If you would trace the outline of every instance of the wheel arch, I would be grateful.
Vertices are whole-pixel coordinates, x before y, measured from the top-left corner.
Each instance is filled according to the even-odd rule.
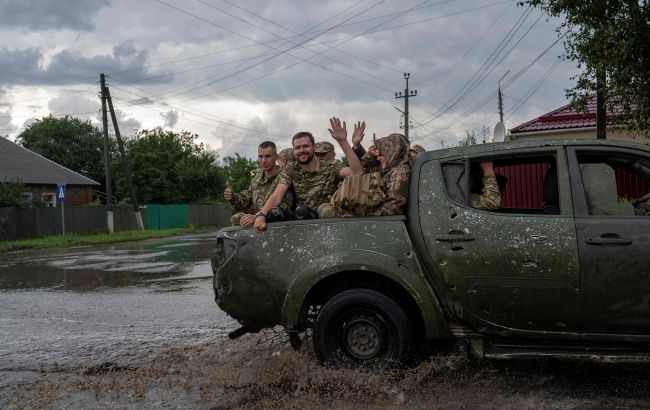
[[[356,288],[364,288],[376,290],[391,298],[404,309],[414,325],[414,329],[426,329],[421,342],[449,337],[449,333],[445,317],[435,296],[426,283],[421,279],[405,278],[398,275],[391,277],[373,270],[365,270],[354,269],[335,272],[322,276],[311,284],[303,297],[299,297],[298,292],[288,292],[283,309],[283,325],[289,328],[304,328],[312,326],[319,312],[313,309],[322,305],[335,295],[345,290]]]

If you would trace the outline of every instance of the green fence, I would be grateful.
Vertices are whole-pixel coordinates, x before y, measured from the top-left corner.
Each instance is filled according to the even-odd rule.
[[[147,211],[147,223],[148,229],[163,229],[183,227],[189,224],[189,212],[188,205],[182,204],[178,205],[146,205]]]

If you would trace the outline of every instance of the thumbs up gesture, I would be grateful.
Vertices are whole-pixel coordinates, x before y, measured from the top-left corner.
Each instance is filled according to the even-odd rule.
[[[233,190],[231,185],[228,181],[226,188],[224,192],[224,199],[228,200],[226,201],[231,201],[233,197]]]

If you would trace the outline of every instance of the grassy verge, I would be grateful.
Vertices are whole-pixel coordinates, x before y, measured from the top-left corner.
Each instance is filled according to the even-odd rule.
[[[189,227],[158,230],[130,231],[117,232],[112,234],[105,233],[91,234],[69,234],[64,237],[60,236],[50,236],[32,239],[11,241],[0,241],[0,252],[5,252],[14,250],[48,248],[65,248],[75,246],[122,242],[168,237],[177,235],[207,233],[218,229],[221,227],[201,227],[189,226]]]

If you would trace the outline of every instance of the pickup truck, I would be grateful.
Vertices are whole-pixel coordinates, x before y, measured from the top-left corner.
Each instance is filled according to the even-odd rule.
[[[650,147],[641,144],[591,140],[541,140],[483,144],[430,151],[419,155],[412,168],[408,208],[404,216],[304,220],[270,224],[265,232],[233,227],[220,230],[212,263],[217,306],[243,325],[233,336],[281,324],[292,334],[310,330],[316,356],[325,363],[361,365],[370,361],[409,363],[414,354],[436,346],[436,342],[455,337],[468,340],[473,352],[480,358],[553,357],[595,360],[645,361],[650,358],[650,215],[646,194],[650,191]],[[501,207],[493,212],[469,207],[469,196],[481,194],[480,162],[492,160],[501,191]]]

